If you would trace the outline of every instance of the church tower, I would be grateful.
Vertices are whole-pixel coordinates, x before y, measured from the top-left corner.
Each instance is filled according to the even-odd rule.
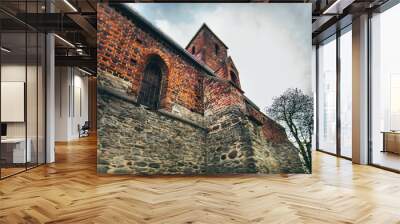
[[[240,82],[238,72],[234,64],[232,58],[228,54],[228,48],[222,40],[204,23],[197,32],[186,47],[186,50],[190,53],[196,58],[213,70],[218,77],[232,82],[236,86],[240,89]]]

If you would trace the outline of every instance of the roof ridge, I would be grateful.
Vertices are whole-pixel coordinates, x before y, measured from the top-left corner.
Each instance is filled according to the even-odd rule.
[[[213,36],[215,36],[217,40],[223,44],[226,49],[229,49],[227,45],[220,39],[208,25],[204,22],[200,27],[192,38],[186,46],[185,48],[186,50],[198,35],[203,28],[205,28],[209,30]]]

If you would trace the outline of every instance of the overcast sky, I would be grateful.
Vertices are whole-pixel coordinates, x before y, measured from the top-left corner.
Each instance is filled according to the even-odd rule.
[[[271,105],[273,97],[282,94],[287,88],[294,87],[300,88],[311,95],[311,4],[282,4],[260,3],[230,4],[178,3],[131,3],[130,6],[182,46],[185,47],[203,23],[207,24],[222,41],[229,47],[228,54],[231,55],[238,70],[242,88],[248,97],[265,112],[265,107]]]

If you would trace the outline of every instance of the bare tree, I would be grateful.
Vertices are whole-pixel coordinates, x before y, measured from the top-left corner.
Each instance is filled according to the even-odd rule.
[[[281,96],[274,98],[271,106],[265,110],[269,116],[286,127],[292,138],[297,143],[299,152],[302,156],[306,167],[311,172],[312,168],[311,151],[313,127],[313,97],[305,94],[300,89],[288,88]]]

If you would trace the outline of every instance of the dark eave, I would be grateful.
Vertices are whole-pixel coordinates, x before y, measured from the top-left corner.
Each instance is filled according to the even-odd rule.
[[[223,44],[223,46],[227,49],[229,49],[223,41],[208,27],[206,23],[203,23],[201,27],[200,27],[196,33],[189,42],[186,47],[187,49],[190,45],[200,32],[201,30],[206,29],[210,32],[211,32],[211,34],[215,36],[218,41]]]
[[[243,95],[246,102],[252,106],[257,110],[261,112],[259,107],[252,101],[247,97],[247,96]]]
[[[214,72],[207,66],[198,60],[188,52],[172,39],[152,24],[146,19],[140,15],[130,7],[124,4],[119,3],[109,3],[109,5],[117,10],[141,28],[145,30],[158,37],[170,47],[173,49],[180,55],[191,62],[196,66],[205,71],[209,76],[215,76]]]

